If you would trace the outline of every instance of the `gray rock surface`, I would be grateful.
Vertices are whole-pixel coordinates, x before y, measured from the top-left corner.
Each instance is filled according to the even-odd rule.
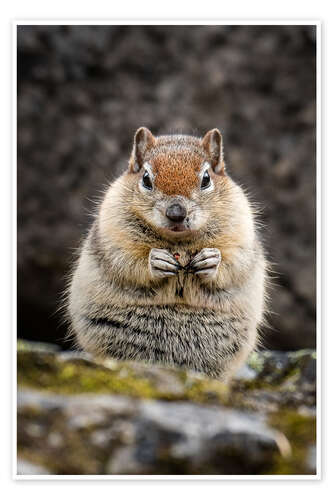
[[[22,440],[29,439],[49,460],[56,460],[56,455],[64,453],[70,440],[80,440],[85,434],[87,441],[85,446],[91,456],[97,456],[103,452],[109,455],[105,464],[92,461],[90,468],[80,471],[79,455],[76,462],[64,458],[58,465],[61,473],[124,474],[157,474],[180,473],[198,474],[207,472],[211,474],[234,474],[255,473],[264,470],[270,464],[276,452],[285,456],[290,454],[290,445],[287,439],[280,433],[271,429],[259,415],[222,407],[205,407],[189,402],[137,401],[121,396],[100,395],[80,396],[55,396],[29,390],[19,391],[18,400],[19,414],[24,414],[30,409],[38,410],[39,419],[44,423],[27,425],[22,433]],[[60,430],[65,424],[68,438]]]
[[[312,26],[179,26],[140,27],[42,26],[19,26],[18,37],[18,293],[19,333],[25,338],[62,342],[66,331],[56,313],[72,259],[73,249],[77,248],[91,221],[89,213],[96,209],[92,201],[99,196],[106,183],[126,167],[134,132],[141,125],[150,126],[155,133],[182,132],[200,134],[215,126],[223,131],[227,164],[230,174],[247,188],[261,208],[262,236],[276,275],[271,290],[271,328],[264,331],[264,345],[280,349],[311,347],[315,345],[315,36]]]
[[[30,462],[26,460],[20,459],[18,459],[17,464],[17,474],[20,475],[46,475],[50,474],[50,470],[49,472],[45,467],[39,466]]]

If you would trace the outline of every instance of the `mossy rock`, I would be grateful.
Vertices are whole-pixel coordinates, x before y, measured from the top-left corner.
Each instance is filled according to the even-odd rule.
[[[64,353],[29,343],[18,343],[18,383],[21,391],[32,395],[19,409],[19,453],[21,458],[57,474],[65,474],[69,470],[74,474],[102,474],[125,470],[140,474],[147,470],[151,473],[209,474],[218,473],[221,459],[221,470],[230,472],[234,465],[237,475],[242,470],[255,474],[314,474],[314,464],[310,465],[309,457],[315,446],[314,374],[315,358],[313,351],[303,351],[294,353],[260,352],[252,355],[243,376],[237,377],[229,388],[220,381],[195,373],[177,369],[139,363],[113,361],[100,362],[83,353]],[[203,408],[223,412],[216,414],[222,416],[235,411],[229,432],[224,429],[222,437],[205,438],[206,447],[192,457],[174,452],[172,442],[178,442],[177,446],[182,450],[182,426],[193,425],[192,419],[201,414]],[[254,429],[258,425],[263,436],[269,436],[268,458],[261,461],[249,455],[253,450],[244,444],[250,440],[257,447]],[[138,453],[145,453],[151,444],[152,438],[159,457],[147,467],[138,464],[133,458]],[[187,418],[170,430],[167,423],[183,404],[192,405]],[[144,411],[146,424],[142,427],[142,416],[132,421],[139,405],[161,411],[161,421]],[[240,417],[249,423],[235,436],[232,422]],[[67,456],[66,460],[59,458],[53,444],[60,436],[63,442],[61,453]],[[121,429],[133,428],[136,442],[131,444]],[[108,407],[109,417],[105,420],[104,398],[114,398]],[[78,423],[74,424],[71,408],[76,408]],[[77,407],[76,398],[82,398],[82,411]],[[203,419],[202,426],[215,425],[215,416],[208,425]],[[117,416],[117,412],[125,403],[126,411]],[[274,437],[283,444],[282,448],[274,445]],[[229,451],[225,444],[231,439],[232,446]],[[264,450],[266,437],[259,446]],[[38,432],[44,432],[45,436],[38,436]],[[227,467],[229,458],[232,467]],[[34,404],[36,398],[41,404]]]
[[[55,353],[23,350],[18,352],[18,384],[23,387],[28,387],[60,394],[101,393],[125,395],[140,398],[170,400],[190,400],[203,403],[212,403],[225,402],[228,398],[228,389],[222,382],[195,374],[175,369],[145,365],[138,363],[113,361],[105,365],[80,357],[67,358]]]
[[[308,474],[310,466],[308,461],[309,455],[309,450],[316,446],[316,419],[314,415],[305,415],[299,412],[287,410],[283,410],[270,415],[269,422],[272,426],[282,432],[289,440],[291,444],[291,454],[287,457],[277,456],[275,465],[267,472],[271,474],[283,474],[287,475],[294,474]]]

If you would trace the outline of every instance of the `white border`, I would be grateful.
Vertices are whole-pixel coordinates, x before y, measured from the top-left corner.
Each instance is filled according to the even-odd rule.
[[[13,447],[12,451],[13,461],[13,471],[17,471],[17,380],[17,39],[16,35],[17,29],[17,24],[13,24],[12,29],[12,90],[12,180],[12,222],[11,226],[12,230],[12,293],[12,327],[13,325],[12,340],[13,357],[12,364],[13,368],[12,381],[12,394],[13,436]]]
[[[321,244],[322,240],[322,205],[323,201],[322,194],[322,158],[321,154],[322,148],[322,132],[321,128],[322,124],[322,116],[321,112],[322,108],[322,37],[321,24],[318,22],[316,32],[316,271],[316,345],[317,365],[316,388],[317,401],[316,422],[316,461],[318,478],[322,478],[322,395],[323,391],[322,382],[322,372],[323,368],[322,359],[322,289],[322,248]]]
[[[60,19],[56,20],[23,20],[15,20],[12,24],[14,28],[20,25],[86,25],[90,26],[109,25],[177,25],[222,25],[220,26],[229,25],[296,25],[311,25],[319,27],[322,25],[320,20],[267,20],[226,20],[220,23],[218,19],[213,20],[209,18],[200,20],[194,19],[192,20],[188,18],[183,20],[181,19],[174,20],[173,18],[160,20],[160,19],[131,20],[119,18],[111,21],[105,20],[64,20]]]
[[[166,481],[170,480],[181,481],[214,481],[218,480],[239,481],[248,480],[258,482],[270,480],[277,481],[285,480],[290,481],[314,481],[322,479],[322,381],[322,354],[321,307],[322,301],[321,286],[322,264],[321,246],[322,236],[321,208],[322,200],[321,126],[322,114],[321,89],[322,81],[321,76],[322,38],[321,21],[317,20],[228,20],[221,22],[209,19],[175,20],[161,19],[140,20],[116,19],[111,21],[103,20],[18,20],[12,21],[12,80],[13,84],[12,103],[12,161],[13,165],[12,182],[12,223],[13,273],[12,277],[13,289],[12,303],[13,327],[12,364],[13,368],[12,381],[12,403],[13,417],[17,414],[16,398],[17,382],[16,362],[17,344],[17,309],[16,305],[17,289],[17,273],[16,269],[17,255],[17,129],[16,121],[17,115],[17,27],[23,25],[124,25],[269,25],[311,25],[316,26],[316,100],[316,190],[316,221],[317,225],[316,240],[317,246],[316,269],[317,298],[316,302],[317,310],[316,336],[317,360],[317,434],[316,438],[317,452],[317,475],[185,475],[57,475],[17,475],[17,421],[14,417],[13,432],[13,446],[12,479],[22,481],[72,480],[89,481],[122,481],[133,480],[144,481],[148,479],[154,481]]]

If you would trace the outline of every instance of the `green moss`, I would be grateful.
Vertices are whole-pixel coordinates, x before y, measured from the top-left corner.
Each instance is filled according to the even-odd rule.
[[[111,369],[92,362],[87,362],[81,359],[61,361],[54,354],[30,352],[23,351],[18,353],[18,385],[61,394],[98,393],[118,394],[140,398],[172,400],[190,400],[203,403],[226,401],[227,389],[223,383],[213,379],[199,378],[192,377],[181,371],[172,371],[173,375],[177,376],[183,391],[173,391],[173,387],[160,388],[149,375],[139,375],[128,362],[116,363]]]
[[[37,342],[33,342],[21,339],[18,339],[17,344],[17,350],[20,351],[32,351],[32,350],[36,352],[58,352],[60,351],[60,347],[56,345],[51,343]]]
[[[310,349],[302,349],[297,351],[289,353],[289,358],[296,361],[302,360],[304,358],[311,357],[314,359],[316,359],[316,353],[314,350]]]
[[[310,474],[306,464],[307,454],[311,444],[314,444],[316,440],[316,421],[315,417],[303,415],[295,411],[287,410],[283,410],[270,415],[268,423],[274,428],[282,432],[287,438],[291,445],[291,455],[288,457],[277,456],[275,464],[273,468],[266,473],[270,474]]]
[[[288,353],[288,364],[279,369],[277,364],[274,360],[274,356],[270,357],[270,353],[252,353],[249,358],[248,362],[248,366],[256,372],[257,376],[251,380],[236,380],[233,384],[235,389],[246,391],[257,390],[279,390],[283,387],[284,390],[292,391],[296,389],[296,385],[302,377],[302,372],[311,358],[316,359],[316,353],[311,350],[305,349],[292,353]]]
[[[263,370],[264,364],[264,360],[263,356],[260,353],[254,352],[250,354],[250,355],[247,362],[248,366],[252,369],[258,374],[259,373]]]
[[[53,356],[44,354],[42,359],[37,353],[21,352],[18,355],[18,383],[21,385],[63,394],[90,393],[104,393],[123,394],[131,396],[151,398],[157,396],[157,392],[153,385],[147,380],[142,378],[137,378],[133,372],[129,369],[126,377],[119,376],[120,369],[111,370],[93,363],[89,364],[77,361],[78,360],[62,362],[58,360]]]
[[[186,399],[196,402],[201,403],[220,403],[227,404],[229,397],[229,390],[227,386],[217,380],[202,379],[198,379],[186,384],[185,393]]]

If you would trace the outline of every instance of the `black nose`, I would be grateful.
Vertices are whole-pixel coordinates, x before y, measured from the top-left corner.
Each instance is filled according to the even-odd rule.
[[[178,203],[174,203],[167,208],[166,212],[166,216],[171,220],[175,222],[181,222],[185,219],[186,215],[186,210],[184,206]]]

